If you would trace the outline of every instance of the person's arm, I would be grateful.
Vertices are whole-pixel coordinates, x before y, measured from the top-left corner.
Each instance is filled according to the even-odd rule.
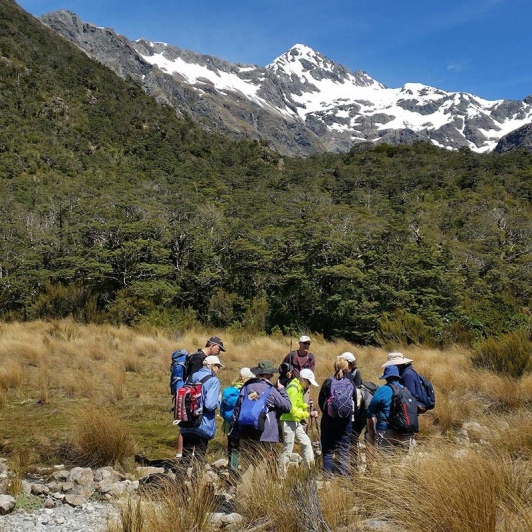
[[[309,415],[308,409],[308,405],[304,402],[299,389],[296,385],[289,385],[286,389],[287,394],[289,399],[291,403],[291,407],[290,414],[297,420],[301,420],[306,419]]]
[[[267,400],[267,404],[270,409],[275,410],[279,414],[289,413],[292,406],[290,400],[284,387],[272,387]]]
[[[221,387],[219,379],[214,376],[206,381],[204,385],[205,391],[204,408],[209,411],[213,411],[217,409],[220,405],[220,389]]]
[[[232,426],[234,427],[238,424],[236,423],[238,419],[242,403],[244,399],[244,394],[248,392],[246,386],[243,386],[240,391],[240,393],[235,406],[233,410]]]
[[[362,382],[361,374],[357,367],[354,373],[354,382],[355,386],[361,386]]]
[[[325,408],[325,404],[330,392],[331,379],[329,378],[323,382],[318,398],[318,405],[323,414]]]

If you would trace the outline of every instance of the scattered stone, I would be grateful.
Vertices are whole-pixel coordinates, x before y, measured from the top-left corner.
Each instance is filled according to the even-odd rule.
[[[3,495],[0,495],[0,515],[4,515],[10,513],[15,507],[16,501],[14,497],[10,495],[5,494],[1,494]]]
[[[68,479],[70,482],[74,482],[75,484],[86,485],[90,483],[94,482],[94,474],[92,469],[88,468],[74,467],[70,472]]]
[[[52,474],[52,478],[56,480],[61,480],[63,481],[68,479],[70,474],[68,470],[63,469],[58,471],[57,471]]]
[[[218,460],[211,464],[211,466],[214,470],[218,470],[225,469],[228,467],[228,461],[229,460],[221,458],[223,459],[218,459]]]

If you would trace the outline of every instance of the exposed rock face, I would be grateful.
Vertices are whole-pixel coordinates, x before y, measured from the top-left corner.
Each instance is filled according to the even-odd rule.
[[[74,13],[61,10],[42,16],[42,21],[123,78],[130,77],[161,104],[172,105],[178,114],[186,113],[206,128],[233,136],[264,140],[281,153],[303,155],[321,151],[347,151],[356,143],[367,142],[410,143],[424,139],[451,150],[466,147],[479,152],[491,151],[504,135],[532,121],[532,97],[519,101],[488,101],[467,93],[451,93],[417,83],[409,83],[398,89],[387,88],[362,71],[353,72],[306,46],[297,45],[265,67],[231,63],[218,58],[143,39],[133,42],[109,29],[82,22]]]
[[[503,153],[521,148],[532,152],[532,122],[515,130],[501,138],[496,146],[495,151],[499,153]]]

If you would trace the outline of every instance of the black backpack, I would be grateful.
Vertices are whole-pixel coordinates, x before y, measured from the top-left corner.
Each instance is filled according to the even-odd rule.
[[[419,432],[418,415],[417,401],[406,387],[401,387],[387,383],[392,389],[392,395],[390,413],[388,421],[390,427],[400,434],[405,435],[411,435]]]

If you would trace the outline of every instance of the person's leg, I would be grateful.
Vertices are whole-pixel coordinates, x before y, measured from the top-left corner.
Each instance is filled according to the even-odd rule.
[[[350,447],[352,432],[352,422],[350,421],[339,430],[337,446],[338,466],[338,472],[343,475],[349,475],[349,469]]]
[[[295,433],[295,437],[296,441],[300,444],[303,457],[303,461],[308,468],[312,467],[314,463],[314,454],[311,440],[303,426],[298,423],[296,427]]]
[[[362,432],[366,425],[365,420],[361,420],[355,417],[353,424],[353,430],[351,434],[350,457],[351,465],[355,471],[359,464],[359,454],[360,456],[359,447],[359,442],[360,436]]]
[[[179,431],[176,437],[176,453],[175,457],[177,458],[181,458],[182,457],[183,449],[183,437]]]
[[[178,462],[178,469],[182,474],[186,475],[188,468],[192,466],[193,457],[194,451],[194,440],[193,435],[189,434],[182,434],[182,458]]]
[[[325,472],[332,473],[333,471],[333,459],[335,444],[335,436],[334,431],[332,426],[329,426],[329,423],[324,422],[324,417],[322,420],[320,435],[320,439],[322,450],[323,468]]]
[[[236,477],[238,475],[239,455],[239,439],[228,436],[227,440],[228,446],[228,467],[230,476]]]
[[[293,451],[295,438],[296,434],[296,422],[292,421],[282,421],[283,449],[278,461],[279,472],[280,478],[285,478],[287,470],[291,455]]]

